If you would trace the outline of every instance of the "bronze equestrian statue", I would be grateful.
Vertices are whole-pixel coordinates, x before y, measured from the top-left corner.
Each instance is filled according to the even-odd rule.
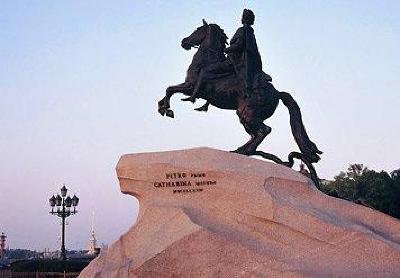
[[[181,45],[185,49],[198,48],[188,69],[185,82],[166,89],[166,96],[158,102],[159,114],[174,118],[174,114],[170,107],[170,98],[176,93],[182,93],[189,97],[181,100],[194,102],[198,98],[206,100],[206,104],[194,110],[207,111],[209,104],[222,109],[235,110],[246,131],[251,137],[248,142],[234,151],[244,155],[258,155],[289,167],[293,166],[295,158],[302,160],[308,167],[313,181],[319,188],[319,180],[312,164],[318,162],[322,153],[309,138],[303,124],[299,106],[289,93],[277,91],[271,83],[271,77],[262,71],[262,64],[255,37],[253,27],[255,16],[251,10],[245,9],[242,16],[243,26],[238,29],[230,42],[230,46],[226,47],[228,38],[222,29],[216,24],[209,24],[203,19],[203,25],[199,27],[189,36],[183,39]],[[271,128],[262,122],[273,115],[280,99],[288,109],[290,116],[290,122],[292,133],[301,152],[291,152],[286,163],[274,155],[256,150],[267,135],[271,132]]]

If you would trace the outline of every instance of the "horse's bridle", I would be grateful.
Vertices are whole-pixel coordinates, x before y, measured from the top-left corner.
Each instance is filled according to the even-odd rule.
[[[218,53],[218,50],[216,50],[210,47],[208,47],[208,48],[204,50],[209,51],[210,51],[214,53]],[[200,46],[196,46],[198,45],[191,44],[190,46],[197,49],[200,49]],[[207,35],[210,33],[211,27],[212,26],[208,25]]]

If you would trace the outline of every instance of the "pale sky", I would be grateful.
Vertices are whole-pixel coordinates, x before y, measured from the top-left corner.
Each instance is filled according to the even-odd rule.
[[[244,1],[27,1],[1,0],[0,7],[0,230],[8,234],[9,248],[59,249],[58,235],[61,229],[55,216],[49,215],[48,198],[59,190],[63,183],[81,198],[79,213],[69,218],[67,230],[67,249],[86,248],[90,237],[91,215],[94,210],[97,236],[100,243],[111,243],[134,223],[138,210],[138,203],[134,198],[120,194],[115,172],[116,163],[122,154],[128,153],[177,149],[205,146],[231,151],[245,142],[248,138],[234,111],[224,111],[211,107],[208,113],[195,112],[193,104],[181,102],[179,94],[171,101],[176,119],[163,118],[157,112],[157,101],[164,96],[166,87],[183,81],[194,50],[187,52],[180,47],[180,41],[200,25],[202,18],[220,25],[230,38],[239,26]],[[277,89],[291,93],[301,107],[305,124],[310,137],[324,153],[316,167],[320,177],[331,178],[352,163],[364,163],[373,169],[390,171],[400,167],[399,77],[400,73],[400,1],[288,1],[247,1],[245,6],[254,10],[256,17],[255,32],[265,71],[270,74]],[[272,132],[259,148],[283,157],[297,148],[291,134],[287,109],[281,103],[275,115],[264,122],[272,128]]]

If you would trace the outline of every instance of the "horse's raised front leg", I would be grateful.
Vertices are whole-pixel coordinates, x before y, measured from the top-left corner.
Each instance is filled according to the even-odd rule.
[[[177,85],[168,87],[166,90],[166,94],[165,97],[158,102],[158,112],[163,116],[167,116],[172,118],[174,117],[174,113],[173,112],[170,108],[170,99],[174,94],[179,92],[184,93],[186,93],[192,89],[192,84],[182,83]]]

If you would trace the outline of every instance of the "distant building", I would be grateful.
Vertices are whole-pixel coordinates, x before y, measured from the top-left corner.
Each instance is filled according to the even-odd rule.
[[[333,182],[333,180],[321,179],[320,180],[320,184],[325,186],[328,185],[332,182]]]
[[[94,230],[92,230],[88,249],[88,254],[90,255],[94,255],[92,256],[96,255],[97,251],[97,239],[96,239]]]
[[[395,170],[391,172],[391,176],[392,178],[396,178],[400,177],[400,169],[396,169],[398,170]]]
[[[50,249],[46,249],[46,247],[44,251],[42,254],[42,258],[47,259],[57,259],[61,257],[61,252],[58,250],[54,251],[50,251]]]
[[[92,222],[91,235],[89,241],[88,253],[87,254],[92,256],[96,256],[98,253],[97,240],[95,235],[94,226],[94,212],[93,215]]]
[[[0,236],[0,259],[3,259],[5,257],[6,245],[6,240],[7,236],[2,232]]]

